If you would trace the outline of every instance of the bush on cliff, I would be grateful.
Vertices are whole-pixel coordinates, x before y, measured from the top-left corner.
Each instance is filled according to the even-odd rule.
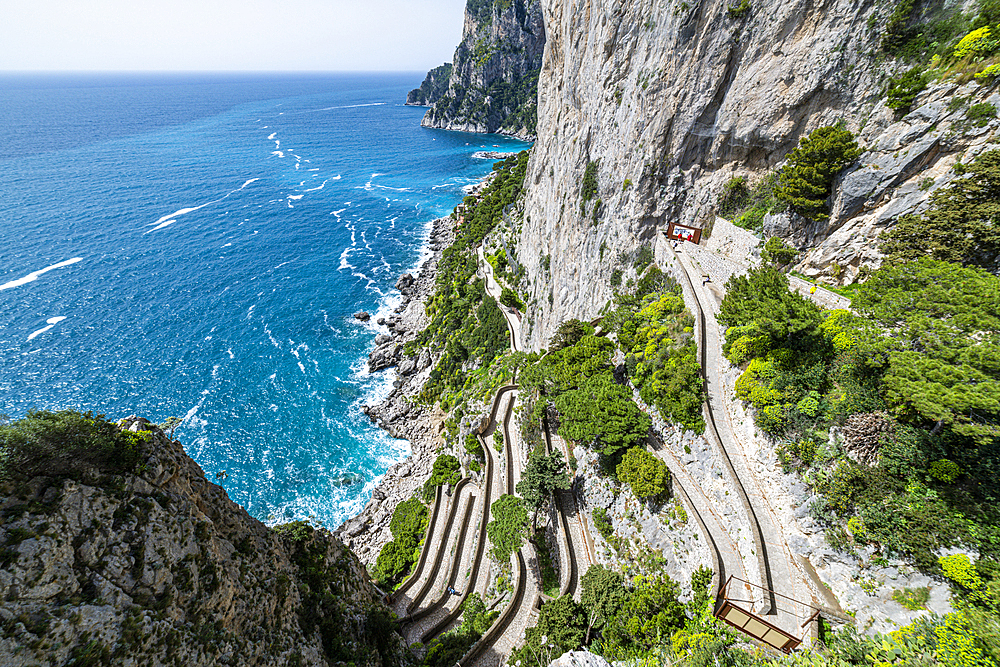
[[[852,163],[861,153],[852,133],[841,125],[819,127],[801,140],[798,146],[792,151],[785,166],[780,170],[777,197],[802,215],[814,219],[823,219],[827,214],[826,201],[830,194],[834,177],[845,167]]]
[[[508,562],[512,554],[520,549],[524,542],[527,535],[528,523],[527,510],[522,499],[514,495],[504,494],[490,506],[494,519],[487,524],[487,534],[492,546],[490,553],[491,558],[502,565]]]
[[[628,450],[616,469],[617,476],[620,481],[629,485],[633,493],[637,498],[644,499],[665,497],[670,485],[670,474],[665,463],[657,457],[640,447],[634,447]]]
[[[394,539],[383,546],[377,558],[373,573],[373,577],[386,587],[391,587],[396,584],[408,573],[419,556],[419,545],[424,536],[428,521],[428,508],[415,496],[397,505],[393,513],[390,524],[390,529]]]
[[[416,344],[443,351],[437,365],[433,368],[421,394],[422,400],[429,403],[438,400],[444,392],[461,390],[466,381],[466,369],[471,365],[488,366],[509,347],[509,337],[504,317],[495,300],[487,295],[482,279],[476,278],[477,266],[475,248],[501,220],[505,209],[520,197],[529,154],[524,151],[493,166],[496,176],[480,196],[466,198],[461,223],[457,226],[455,242],[444,250],[438,264],[434,292],[425,310],[431,322],[417,337]]]
[[[978,266],[994,272],[1000,263],[1000,149],[982,153],[969,165],[957,164],[956,169],[960,176],[947,187],[936,190],[930,197],[930,206],[923,214],[902,216],[894,228],[882,236],[881,249],[891,264],[924,257],[971,266]]]
[[[25,418],[7,423],[0,422],[0,480],[26,480],[38,474],[77,477],[93,473],[104,474],[121,474],[134,472],[142,459],[142,443],[150,441],[152,433],[148,431],[133,432],[120,430],[116,424],[105,419],[103,415],[73,410],[50,411],[44,410],[30,410]]]

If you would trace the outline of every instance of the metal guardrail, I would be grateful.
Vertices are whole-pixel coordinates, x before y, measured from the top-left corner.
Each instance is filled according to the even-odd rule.
[[[412,574],[389,596],[393,601],[411,588],[419,579],[422,575],[429,553],[428,545],[435,526],[439,516],[444,496],[443,486],[437,486],[435,494],[435,501],[431,516],[426,529],[420,556]]]
[[[695,301],[700,335],[699,353],[703,383],[705,390],[705,403],[708,420],[707,424],[715,442],[718,451],[750,521],[754,543],[754,549],[757,556],[762,584],[768,590],[773,590],[770,570],[762,530],[748,496],[727,452],[715,421],[712,403],[707,384],[707,326],[703,306],[691,280],[687,269],[671,246],[671,252],[680,265],[684,279]],[[775,607],[774,597],[772,592],[765,603],[766,607],[762,613],[769,611]]]

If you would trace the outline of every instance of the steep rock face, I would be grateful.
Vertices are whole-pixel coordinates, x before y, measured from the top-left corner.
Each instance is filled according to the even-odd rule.
[[[499,132],[528,138],[535,134],[537,79],[545,43],[545,32],[539,0],[468,0],[462,40],[455,52],[453,69],[446,93],[437,100],[422,121],[422,126],[472,132]]]
[[[611,276],[634,277],[631,260],[643,245],[655,246],[667,221],[703,227],[714,219],[715,203],[724,182],[740,174],[752,182],[778,167],[802,136],[820,126],[844,121],[867,151],[858,174],[841,178],[834,193],[832,222],[807,228],[804,220],[787,220],[769,230],[796,242],[805,252],[801,267],[815,273],[836,258],[856,273],[859,265],[879,262],[872,235],[888,224],[871,207],[893,206],[892,215],[915,210],[930,192],[910,193],[924,168],[934,168],[935,187],[949,180],[942,173],[972,141],[980,147],[992,141],[992,123],[988,135],[952,137],[945,152],[936,138],[947,129],[933,126],[947,111],[942,91],[927,90],[914,104],[915,109],[932,100],[934,113],[915,111],[898,123],[883,103],[884,77],[895,66],[879,62],[879,29],[893,8],[857,0],[829,0],[819,4],[803,0],[752,0],[748,12],[733,12],[727,0],[683,2],[596,0],[542,0],[548,41],[539,82],[538,138],[528,170],[518,255],[528,274],[533,301],[523,330],[526,348],[541,348],[562,319],[592,319],[612,295]],[[597,191],[589,198],[582,196],[584,172],[590,162],[596,167]]]
[[[427,75],[419,88],[409,91],[405,105],[418,106],[432,106],[441,96],[447,92],[449,83],[453,68],[452,63],[446,63],[429,71]]]
[[[177,665],[328,665],[342,660],[372,666],[402,664],[401,640],[356,557],[334,537],[303,524],[290,524],[283,530],[269,529],[229,499],[222,488],[207,481],[201,468],[185,454],[181,445],[144,420],[128,418],[121,427],[149,433],[139,474],[96,478],[40,475],[19,484],[7,484],[0,500],[0,665],[51,664]]]

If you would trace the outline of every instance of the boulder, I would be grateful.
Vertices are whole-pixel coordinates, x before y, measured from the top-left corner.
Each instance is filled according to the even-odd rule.
[[[395,365],[398,361],[399,355],[402,349],[402,345],[388,343],[388,344],[378,347],[370,353],[368,364],[370,372],[375,372]]]
[[[412,287],[415,282],[415,278],[411,274],[407,273],[401,276],[397,281],[395,285],[396,289],[401,292],[405,292],[408,288]]]
[[[354,313],[353,317],[360,321],[365,322],[369,321],[371,317],[370,313],[366,311],[361,311]]]
[[[417,371],[417,360],[413,358],[406,358],[400,362],[398,369],[400,376],[407,376],[411,375]]]

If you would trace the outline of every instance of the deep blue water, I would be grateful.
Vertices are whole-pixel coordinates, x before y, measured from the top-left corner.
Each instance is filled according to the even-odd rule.
[[[186,417],[175,435],[211,478],[226,470],[222,486],[255,517],[271,522],[310,517],[332,527],[361,510],[379,476],[410,450],[369,424],[359,408],[389,390],[392,374],[367,376],[364,363],[378,327],[360,324],[350,316],[359,309],[386,312],[398,303],[395,280],[418,264],[429,221],[450,211],[463,198],[462,188],[488,172],[492,163],[471,157],[484,146],[518,151],[524,145],[499,136],[470,135],[419,128],[423,109],[403,107],[406,91],[419,83],[421,74],[375,75],[172,75],[0,76],[0,124],[8,135],[0,148],[0,412],[18,418],[32,408],[90,408],[116,419],[134,413],[159,422],[170,416]],[[342,486],[340,479],[357,474],[364,482]]]

